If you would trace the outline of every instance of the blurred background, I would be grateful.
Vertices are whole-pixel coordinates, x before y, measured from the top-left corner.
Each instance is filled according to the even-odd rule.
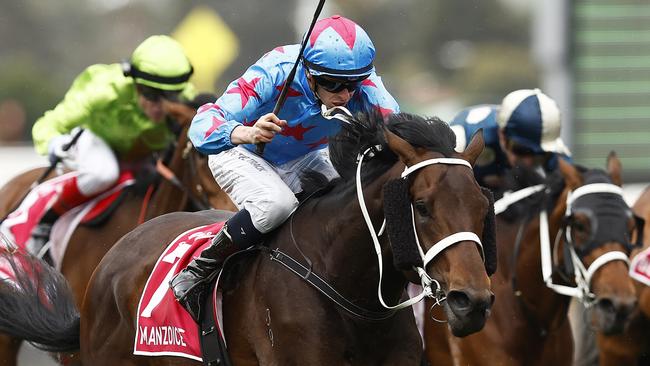
[[[604,167],[608,151],[615,150],[623,162],[627,201],[631,202],[650,178],[650,4],[647,0],[344,0],[328,0],[321,17],[339,13],[359,22],[371,36],[377,49],[376,66],[388,89],[398,99],[404,111],[438,116],[449,121],[462,107],[483,103],[498,104],[507,93],[515,89],[538,87],[558,102],[563,114],[563,138],[572,150],[576,162],[592,167]],[[203,91],[223,92],[225,87],[263,54],[279,45],[297,43],[311,20],[317,0],[239,0],[183,1],[161,0],[0,0],[0,185],[19,172],[45,163],[45,159],[36,155],[31,145],[31,127],[36,119],[59,102],[77,74],[90,64],[118,62],[127,59],[138,44],[151,34],[169,34],[179,40],[192,60],[196,70],[193,81]],[[23,358],[23,364],[45,364],[42,358]]]
[[[388,88],[396,97],[404,110],[450,119],[461,107],[481,103],[497,103],[513,89],[538,87],[558,102],[563,113],[563,137],[574,153],[577,162],[590,166],[603,166],[608,152],[616,149],[624,164],[626,182],[643,182],[650,177],[650,166],[647,152],[650,146],[650,3],[646,0],[546,0],[400,0],[329,0],[321,16],[341,13],[361,24],[371,36],[378,50],[377,67]],[[308,25],[316,5],[316,0],[261,1],[251,0],[174,1],[170,0],[59,0],[54,2],[1,0],[0,7],[0,142],[3,146],[29,145],[31,124],[60,100],[76,75],[89,65],[96,63],[111,63],[126,59],[137,45],[151,34],[171,34],[184,45],[197,70],[193,81],[204,91],[222,92],[227,84],[264,53],[278,45],[296,43]],[[25,161],[12,161],[26,168]]]

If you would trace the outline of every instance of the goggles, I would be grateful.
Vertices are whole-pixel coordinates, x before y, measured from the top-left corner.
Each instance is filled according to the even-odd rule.
[[[345,89],[351,92],[355,91],[359,86],[362,81],[369,76],[360,77],[351,79],[332,79],[328,78],[318,75],[312,75],[317,85],[318,85],[327,91],[331,93],[336,93],[340,92]]]
[[[541,156],[546,154],[543,152],[536,151],[532,149],[525,145],[516,142],[512,140],[509,140],[508,147],[513,154],[520,156]]]
[[[164,99],[170,100],[174,101],[177,100],[180,93],[180,91],[168,91],[150,87],[148,86],[137,84],[136,88],[139,94],[148,101],[153,102],[158,102]]]

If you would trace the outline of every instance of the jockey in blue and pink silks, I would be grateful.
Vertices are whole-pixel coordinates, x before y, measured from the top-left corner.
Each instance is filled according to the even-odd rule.
[[[228,221],[209,246],[170,282],[174,295],[196,320],[200,319],[200,311],[208,276],[221,268],[223,262],[229,254],[261,242],[264,236],[284,222],[299,205],[294,193],[301,191],[300,176],[306,169],[316,170],[330,179],[339,176],[328,159],[328,137],[333,135],[341,128],[336,119],[327,119],[322,116],[322,107],[329,108],[344,106],[352,112],[363,112],[377,111],[385,115],[399,112],[398,104],[386,90],[373,65],[375,50],[373,43],[362,28],[349,19],[336,15],[317,22],[307,43],[295,76],[289,87],[286,101],[278,116],[271,113],[283,86],[300,50],[300,44],[278,47],[264,55],[239,78],[231,83],[225,92],[215,103],[202,106],[192,122],[189,132],[190,138],[197,150],[209,155],[209,165],[217,182],[238,207],[240,211]],[[266,148],[262,156],[255,154],[257,143],[266,143]]]

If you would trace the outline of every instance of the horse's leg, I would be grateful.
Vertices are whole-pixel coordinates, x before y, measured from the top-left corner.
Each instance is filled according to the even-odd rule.
[[[3,335],[0,335],[0,365],[7,366],[15,366],[17,363],[17,357],[22,341],[20,340]]]

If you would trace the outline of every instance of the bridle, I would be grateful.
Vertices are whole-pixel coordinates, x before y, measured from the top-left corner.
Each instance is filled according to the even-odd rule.
[[[585,267],[580,256],[576,252],[571,234],[572,228],[569,219],[574,213],[574,203],[578,198],[593,194],[612,194],[622,198],[622,188],[610,183],[592,183],[580,187],[568,193],[566,201],[566,210],[562,221],[566,223],[555,239],[554,246],[551,246],[547,209],[542,209],[539,214],[539,228],[542,276],[547,287],[559,294],[576,298],[587,307],[593,306],[596,297],[591,290],[591,281],[595,273],[606,264],[613,261],[624,261],[629,267],[629,259],[628,254],[621,251],[609,251],[596,258],[589,266]],[[552,276],[554,272],[553,263],[557,261],[557,248],[564,232],[565,243],[568,247],[567,251],[574,269],[574,275],[575,287],[553,283]],[[550,187],[544,184],[540,184],[522,189],[518,191],[504,194],[503,198],[495,202],[495,213],[499,214],[506,211],[510,205],[540,192],[550,195]]]
[[[362,320],[379,321],[389,318],[398,310],[412,305],[420,301],[425,297],[430,297],[436,299],[436,304],[440,304],[446,297],[438,281],[432,278],[426,273],[425,268],[436,256],[449,247],[464,241],[473,241],[479,246],[484,259],[483,246],[479,236],[472,232],[458,232],[447,236],[436,243],[425,253],[419,243],[413,213],[413,205],[410,203],[412,222],[415,234],[415,238],[422,262],[422,266],[413,268],[420,277],[423,290],[419,295],[394,306],[390,306],[385,303],[381,291],[381,286],[383,274],[383,266],[380,243],[378,237],[382,235],[386,226],[385,217],[378,234],[374,228],[363,195],[361,180],[361,171],[364,158],[373,156],[383,149],[383,145],[375,145],[358,154],[355,182],[359,204],[365,221],[372,239],[377,256],[379,272],[378,291],[378,298],[382,306],[389,310],[381,311],[373,311],[362,308],[346,298],[319,276],[313,272],[311,262],[300,249],[293,235],[292,222],[293,214],[290,219],[290,230],[292,240],[298,251],[307,262],[307,267],[277,248],[270,250],[263,246],[258,248],[269,253],[271,261],[277,262],[307,282],[336,304],[349,313]],[[462,165],[471,170],[471,164],[463,159],[451,158],[436,158],[423,161],[405,169],[400,178],[405,180],[412,173],[426,166],[439,164],[448,165]],[[323,109],[322,115],[327,119],[336,119],[349,124],[354,123],[350,112],[345,107],[336,107],[329,110]]]
[[[548,216],[546,211],[542,210],[540,214],[540,244],[542,252],[542,273],[544,281],[548,287],[560,294],[575,297],[587,307],[593,306],[596,297],[591,290],[591,281],[595,273],[607,263],[615,261],[623,261],[629,267],[630,261],[627,253],[617,250],[605,252],[596,258],[588,267],[584,266],[581,256],[576,253],[576,249],[573,243],[571,224],[567,224],[558,234],[555,241],[555,247],[557,252],[557,245],[564,231],[565,243],[568,247],[568,251],[574,270],[575,287],[555,284],[552,279],[553,272],[552,267],[553,259],[551,255],[551,250],[548,225]],[[580,187],[568,193],[566,202],[567,206],[563,220],[565,223],[573,214],[574,203],[577,199],[586,195],[595,194],[613,194],[623,199],[621,187],[608,183],[592,183]],[[557,261],[557,254],[553,255]]]
[[[385,220],[378,234],[375,230],[363,196],[361,180],[361,170],[363,159],[367,156],[371,156],[382,149],[381,144],[368,148],[357,156],[356,184],[357,195],[361,211],[372,239],[377,257],[379,271],[378,292],[378,298],[382,306],[388,309],[397,310],[410,306],[420,301],[425,297],[435,298],[439,304],[445,297],[439,282],[428,275],[425,269],[430,262],[447,248],[464,241],[473,241],[481,248],[481,254],[485,259],[482,242],[476,233],[467,231],[450,234],[433,245],[424,253],[418,239],[414,216],[412,214],[412,222],[415,234],[415,239],[422,261],[422,267],[414,267],[420,278],[422,291],[419,295],[393,306],[387,305],[382,296],[381,287],[383,272],[383,265],[381,249],[378,236],[382,234],[385,226]],[[406,168],[401,175],[401,179],[405,179],[412,173],[427,166],[440,164],[447,165],[462,165],[472,169],[471,164],[465,160],[456,158],[435,158],[425,160]],[[413,212],[413,205],[411,204],[411,215]]]

